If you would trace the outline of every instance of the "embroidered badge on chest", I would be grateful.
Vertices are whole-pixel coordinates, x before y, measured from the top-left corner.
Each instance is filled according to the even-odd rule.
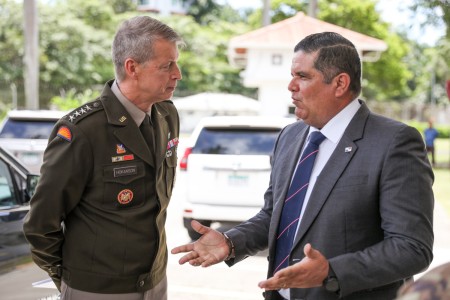
[[[125,190],[120,191],[118,195],[117,194],[117,199],[119,203],[123,205],[127,204],[131,202],[133,198],[133,193],[132,191],[128,189],[123,189]]]
[[[118,154],[122,154],[126,153],[126,150],[123,144],[116,144],[116,153]]]

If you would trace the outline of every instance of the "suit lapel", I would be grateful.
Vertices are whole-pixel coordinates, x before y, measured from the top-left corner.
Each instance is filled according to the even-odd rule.
[[[362,103],[360,108],[348,126],[334,151],[317,179],[306,208],[298,231],[294,241],[294,247],[296,246],[310,228],[320,212],[322,207],[326,201],[336,183],[359,148],[357,146],[354,141],[361,139],[363,135],[364,126],[369,115],[369,111],[366,105]]]

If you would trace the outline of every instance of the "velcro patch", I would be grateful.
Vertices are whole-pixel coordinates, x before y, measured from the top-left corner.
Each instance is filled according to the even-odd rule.
[[[58,136],[62,138],[67,141],[71,142],[72,138],[72,134],[70,130],[67,126],[62,126],[58,129],[57,136]]]

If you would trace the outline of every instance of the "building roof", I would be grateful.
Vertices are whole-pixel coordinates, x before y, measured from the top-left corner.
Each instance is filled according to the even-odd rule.
[[[176,99],[173,100],[174,104],[179,111],[200,111],[217,112],[221,113],[225,112],[230,113],[237,112],[241,113],[245,112],[250,113],[258,113],[260,109],[260,104],[257,100],[237,94],[215,93],[210,93],[206,92],[190,96]]]
[[[387,50],[387,44],[383,41],[358,32],[354,31],[310,17],[299,11],[295,16],[241,35],[235,37],[230,40],[229,47],[229,51],[230,63],[238,57],[245,55],[248,49],[254,48],[263,49],[293,49],[296,44],[302,39],[310,34],[328,31],[336,32],[353,42],[355,46],[363,56],[369,52],[381,52]]]

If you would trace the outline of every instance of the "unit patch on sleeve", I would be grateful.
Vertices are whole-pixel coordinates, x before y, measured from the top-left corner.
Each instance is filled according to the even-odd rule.
[[[67,141],[71,142],[72,138],[72,134],[70,130],[67,126],[62,126],[58,129],[57,136],[58,136]]]

